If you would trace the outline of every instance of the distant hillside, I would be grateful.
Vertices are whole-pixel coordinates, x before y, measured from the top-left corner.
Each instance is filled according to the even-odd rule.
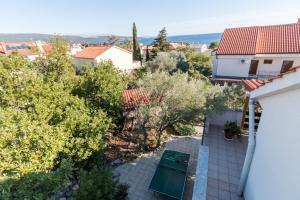
[[[205,43],[208,44],[212,42],[213,41],[219,41],[221,37],[222,33],[214,33],[210,34],[205,34],[191,35],[169,36],[169,40],[175,42],[201,43]],[[0,41],[13,42],[35,41],[38,40],[49,41],[49,38],[54,35],[48,34],[39,34],[33,33],[31,34],[0,34]],[[65,35],[64,37],[71,43],[80,43],[97,44],[101,44],[107,41],[108,37],[109,36],[103,36],[87,37],[72,35]],[[145,44],[149,44],[153,41],[155,37],[140,37],[139,39],[140,43]],[[124,41],[126,38],[130,39],[130,37],[119,36],[120,40],[120,41]]]
[[[223,33],[213,33],[209,34],[205,34],[189,35],[183,35],[173,36],[169,36],[168,39],[173,42],[179,42],[196,43],[205,44],[209,44],[214,41],[220,41],[222,34]],[[146,44],[150,44],[154,39],[156,37],[142,37],[140,38],[139,39],[140,43]]]
[[[34,33],[30,34],[0,34],[0,41],[13,42],[33,41],[39,40],[48,41],[49,41],[50,36],[51,37],[55,35],[47,34],[39,34]],[[87,44],[95,43],[95,44],[107,42],[108,36],[102,36],[90,37],[86,37],[71,35],[64,35],[65,38],[71,43],[89,43]],[[125,37],[120,37],[121,42]]]

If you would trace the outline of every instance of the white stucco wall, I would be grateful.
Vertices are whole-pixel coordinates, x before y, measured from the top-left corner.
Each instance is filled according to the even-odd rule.
[[[226,110],[220,113],[215,113],[208,117],[207,121],[208,121],[210,125],[220,126],[224,126],[224,124],[228,121],[236,122],[238,126],[239,125],[240,126],[242,118],[242,111],[234,110]]]
[[[218,76],[227,76],[244,77],[248,77],[249,70],[251,59],[259,60],[258,68],[257,73],[260,74],[279,74],[281,70],[282,64],[284,60],[289,60],[294,61],[293,66],[300,66],[300,54],[258,54],[254,56],[236,55],[218,55],[216,60],[213,66],[213,72]],[[265,64],[263,63],[265,59],[271,59],[273,60],[272,64]],[[247,59],[250,61],[242,64],[241,59]]]
[[[296,200],[300,199],[300,155],[300,134],[299,130],[300,114],[300,105],[299,107],[300,92],[299,85],[295,85],[278,93],[269,93],[272,95],[262,96],[258,99],[263,109],[262,115],[256,137],[256,148],[244,194],[246,200],[267,200],[265,199],[280,200],[286,199],[291,200]],[[274,87],[278,88],[282,85],[286,86],[290,83],[299,80],[300,77],[296,73],[292,73],[288,79],[284,78],[280,79],[274,81]],[[264,86],[261,91],[271,91],[273,84]],[[260,91],[256,91],[253,95],[259,95]]]
[[[250,65],[250,60],[255,56],[230,55],[227,56],[217,56],[216,62],[217,66],[213,66],[217,68],[217,69],[212,71],[215,71],[217,76],[225,76],[244,77],[248,77],[249,67]],[[241,60],[242,59],[248,59],[249,61],[249,62],[242,63]]]
[[[125,50],[121,49],[117,47],[112,47],[96,58],[97,63],[98,63],[104,60],[111,60],[115,67],[120,70],[124,71],[129,72],[132,70],[133,70],[133,66],[132,53],[129,52]]]

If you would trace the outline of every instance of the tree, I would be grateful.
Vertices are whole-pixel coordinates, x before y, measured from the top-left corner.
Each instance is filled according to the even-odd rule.
[[[153,43],[154,48],[153,48],[151,52],[152,56],[149,57],[153,57],[152,58],[156,56],[158,52],[166,52],[170,50],[170,44],[167,38],[167,32],[165,27],[161,30],[160,31],[158,35],[155,39]]]
[[[114,35],[112,35],[108,37],[107,42],[108,45],[114,45],[118,43],[119,39],[119,37]]]
[[[214,49],[218,47],[219,43],[218,41],[214,41],[210,43],[209,47],[210,49]]]
[[[121,46],[120,47],[128,50],[132,50],[132,41],[127,38],[125,38],[125,39],[122,43],[117,46]]]
[[[119,118],[123,109],[122,98],[122,91],[126,88],[127,82],[125,76],[116,70],[111,61],[106,61],[99,63],[97,67],[86,66],[81,73],[82,80],[78,87],[72,93],[84,98],[89,106],[90,107],[96,109],[103,109],[111,116],[115,119]]]
[[[170,75],[166,72],[157,72],[153,73],[148,73],[143,79],[139,81],[138,85],[147,91],[150,97],[150,103],[146,105],[142,105],[135,110],[138,121],[138,127],[142,132],[144,136],[144,143],[147,139],[147,129],[154,129],[157,137],[157,146],[159,146],[161,141],[161,135],[165,129],[179,122],[191,123],[198,119],[203,118],[204,114],[212,111],[205,108],[208,90],[214,87],[207,82],[201,80],[191,79],[187,74],[177,73]]]
[[[190,74],[193,74],[194,72],[198,72],[203,75],[207,77],[208,77],[211,75],[212,71],[212,60],[211,56],[204,54],[202,54],[192,48],[186,47],[184,48],[179,49],[179,51],[184,53],[185,54],[188,65],[188,68],[185,68],[184,72],[189,71]]]
[[[47,56],[32,62],[18,56],[0,56],[0,149],[0,198],[9,199],[51,199],[68,180],[70,173],[62,168],[62,162],[66,159],[77,166],[92,155],[101,152],[105,146],[105,135],[113,126],[112,120],[114,113],[119,113],[121,108],[121,92],[124,88],[125,78],[115,70],[111,63],[105,64],[96,69],[90,68],[82,75],[76,73],[67,53],[65,53],[65,43],[53,42],[52,52]],[[90,94],[84,93],[75,93],[81,89],[87,89]]]
[[[228,109],[239,110],[243,109],[245,95],[245,91],[243,85],[240,84],[236,85],[229,86],[228,84],[225,84],[223,88],[222,87],[225,99],[226,97],[225,105]]]
[[[141,54],[139,44],[137,34],[137,30],[136,25],[137,24],[133,23],[133,29],[132,27],[133,37],[133,60],[137,61],[141,61]]]
[[[171,74],[175,72],[179,69],[183,71],[187,71],[188,67],[188,63],[187,63],[185,55],[181,52],[173,51],[169,52],[160,52],[153,60],[146,62],[145,67],[149,69],[149,70],[153,72],[158,70],[161,71],[166,71],[170,73]]]

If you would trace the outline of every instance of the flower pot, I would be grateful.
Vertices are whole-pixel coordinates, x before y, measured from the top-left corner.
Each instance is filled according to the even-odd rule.
[[[224,131],[224,138],[227,140],[232,140],[233,138],[233,133],[229,131]]]

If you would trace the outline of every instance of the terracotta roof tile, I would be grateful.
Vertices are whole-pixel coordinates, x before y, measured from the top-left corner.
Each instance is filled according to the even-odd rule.
[[[77,53],[74,57],[81,58],[91,58],[93,59],[97,57],[112,47],[113,46],[91,46],[93,47],[88,47]]]
[[[274,78],[267,80],[259,80],[255,79],[249,80],[242,80],[242,82],[244,85],[246,90],[248,91],[252,91],[266,84],[271,82],[276,79],[282,78],[283,77],[287,74],[288,74],[298,71],[296,70],[300,68],[300,66],[296,67],[291,68],[289,71],[288,71],[279,75],[275,78]]]
[[[249,27],[235,28],[225,29],[224,33],[217,51],[217,55],[244,55],[265,54],[288,53],[300,53],[300,23],[296,23],[294,24],[277,25],[265,26],[259,26]]]
[[[42,48],[45,54],[49,54],[52,50],[52,46],[49,44],[44,44],[43,43]]]
[[[128,90],[125,90],[123,93],[123,101],[126,109],[131,109],[136,107],[142,104],[147,104],[151,101],[150,100],[149,96],[145,90],[141,89],[132,89]]]

